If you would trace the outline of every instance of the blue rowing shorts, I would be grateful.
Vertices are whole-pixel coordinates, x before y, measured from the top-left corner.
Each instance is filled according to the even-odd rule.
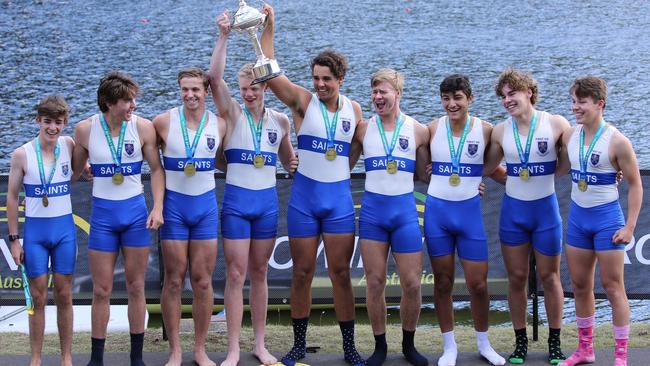
[[[623,250],[626,244],[615,244],[612,239],[615,233],[625,225],[625,221],[623,213],[618,200],[612,202],[593,207],[587,208],[580,207],[573,200],[570,209],[567,227],[567,244],[571,246],[579,248],[599,251],[614,250]]]
[[[172,191],[166,190],[165,195],[163,213],[164,223],[160,228],[160,240],[210,240],[218,238],[218,210],[215,190],[211,190],[202,194],[197,196],[193,196]]]
[[[236,186],[235,185],[227,184],[224,191],[223,208],[221,213],[222,227],[222,236],[227,239],[266,239],[275,238],[277,234],[278,216],[278,200],[276,187],[259,190],[253,190]]]
[[[92,204],[91,224],[88,245],[88,249],[106,252],[119,252],[121,246],[136,247],[148,247],[150,243],[150,234],[146,227],[146,222],[148,214],[144,196],[142,194],[123,200],[110,200],[93,197]]]
[[[35,278],[48,273],[48,263],[51,259],[52,272],[64,275],[72,275],[75,270],[77,252],[76,235],[76,230],[72,214],[69,214],[57,217],[25,217],[23,247],[26,272],[29,278]]]

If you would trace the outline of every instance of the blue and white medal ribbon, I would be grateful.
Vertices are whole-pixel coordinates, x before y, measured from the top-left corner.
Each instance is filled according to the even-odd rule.
[[[42,151],[40,143],[40,137],[37,137],[35,142],[37,163],[41,182],[43,194],[42,199],[42,203],[44,207],[48,207],[49,203],[48,197],[49,187],[52,181],[56,168],[57,161],[59,157],[60,153],[60,146],[58,142],[57,143],[54,150],[54,162],[48,178],[45,178],[44,166],[43,162]]]
[[[390,145],[389,145],[383,125],[382,120],[378,114],[375,118],[377,125],[384,149],[386,156],[387,163],[386,164],[386,169],[389,174],[395,174],[398,170],[398,166],[392,155],[392,151],[393,153],[403,122],[402,113],[400,112],[397,119],[396,126],[391,139]]]
[[[449,178],[449,184],[452,186],[458,186],[461,180],[460,175],[460,164],[461,154],[468,134],[471,121],[469,114],[468,115],[463,130],[460,137],[459,144],[457,150],[454,146],[452,129],[451,122],[449,118],[447,120],[447,133],[448,143],[451,160],[452,168],[452,172]]]
[[[320,105],[323,118],[325,125],[327,136],[327,147],[325,155],[328,161],[332,161],[336,159],[337,155],[334,143],[334,139],[338,120],[338,114],[341,108],[340,95],[337,101],[337,109],[333,117],[331,122],[330,122],[327,109],[325,103],[322,101],[320,101]]]
[[[113,184],[118,185],[122,184],[124,181],[124,177],[122,173],[122,168],[121,164],[123,144],[124,144],[124,139],[127,123],[126,121],[122,121],[118,141],[118,146],[115,148],[110,131],[107,123],[103,115],[104,114],[100,114],[100,121],[112,158],[115,166],[114,170],[114,174],[112,176],[112,180]]]
[[[201,119],[196,133],[193,140],[192,145],[190,145],[189,140],[189,136],[186,119],[184,113],[183,107],[180,107],[180,122],[187,159],[184,169],[184,174],[189,177],[196,175],[196,167],[194,164],[194,155],[203,130],[205,126],[207,111],[204,111],[203,115]]]
[[[515,142],[518,152],[522,166],[519,171],[519,176],[523,181],[528,181],[530,177],[530,172],[528,168],[528,164],[531,147],[536,126],[538,119],[538,112],[534,111],[527,138],[526,146],[526,150],[524,151],[521,144],[517,123],[514,119],[512,121],[513,131]]]
[[[584,154],[584,141],[585,135],[584,128],[581,128],[579,136],[579,153],[580,171],[580,175],[578,183],[578,188],[581,192],[585,192],[588,188],[588,184],[586,178],[587,175],[588,159],[592,152],[598,140],[608,125],[602,120],[601,121],[599,127],[592,140],[589,146],[586,154]]]

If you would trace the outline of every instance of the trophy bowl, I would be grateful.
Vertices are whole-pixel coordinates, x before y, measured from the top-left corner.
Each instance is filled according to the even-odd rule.
[[[264,55],[257,34],[258,29],[263,28],[266,20],[266,15],[256,8],[248,5],[244,0],[239,0],[239,8],[235,13],[231,22],[231,29],[235,31],[245,33],[249,38],[253,46],[257,59],[253,68],[254,80],[251,84],[252,85],[264,82],[283,74],[276,60],[270,59]]]

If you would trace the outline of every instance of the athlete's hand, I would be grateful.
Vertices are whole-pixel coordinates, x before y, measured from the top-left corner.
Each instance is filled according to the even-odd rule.
[[[16,241],[11,242],[11,253],[14,260],[17,265],[21,265],[23,263],[24,259],[24,252],[22,247],[20,244],[19,240],[14,240]]]
[[[164,220],[162,214],[162,210],[163,209],[154,207],[150,213],[150,214],[147,220],[147,229],[151,229],[155,230],[159,228],[164,222]]]
[[[216,23],[219,28],[220,32],[221,35],[226,36],[230,33],[230,23],[229,14],[228,10],[225,10],[221,15],[217,17]]]
[[[427,176],[431,176],[432,172],[432,163],[428,163],[430,164],[427,164],[425,168],[425,172]]]
[[[482,181],[479,185],[478,189],[480,197],[483,198],[485,194],[486,188],[486,186]]]
[[[292,175],[296,172],[297,168],[298,168],[299,162],[298,154],[294,154],[296,155],[290,160],[287,171]]]
[[[634,230],[626,225],[622,228],[615,232],[613,236],[613,242],[616,244],[626,244],[630,243],[633,237],[633,232]]]
[[[619,184],[620,184],[624,177],[623,172],[619,170],[617,173],[616,178],[616,183]]]
[[[93,178],[94,178],[91,167],[89,164],[86,164],[82,173],[82,177],[88,181],[88,182],[92,182]]]
[[[266,16],[266,18],[265,22],[267,26],[271,26],[274,25],[274,11],[273,7],[268,4],[264,4],[262,11]]]

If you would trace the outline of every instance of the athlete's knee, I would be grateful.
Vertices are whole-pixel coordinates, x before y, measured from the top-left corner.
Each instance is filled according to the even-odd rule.
[[[333,283],[340,285],[350,284],[351,281],[350,270],[347,266],[340,266],[336,267],[329,267],[328,273],[330,278]]]
[[[212,280],[211,276],[193,276],[191,278],[192,292],[197,293],[204,294],[212,289]]]
[[[485,279],[468,279],[466,284],[470,293],[471,294],[475,296],[483,296],[487,295],[487,283]]]
[[[107,284],[93,283],[93,302],[109,302],[112,290],[112,282]]]
[[[251,282],[255,282],[257,283],[262,282],[266,282],[267,278],[268,268],[268,264],[263,264],[265,265],[254,266],[250,267],[249,270],[250,274]]]
[[[55,287],[53,293],[54,299],[56,304],[58,308],[65,307],[71,307],[72,305],[72,295],[69,287],[62,289]]]
[[[527,285],[528,277],[528,271],[521,269],[516,269],[508,272],[508,277],[509,285],[511,289],[523,289]]]
[[[386,284],[386,275],[382,275],[366,274],[366,285],[367,291],[371,294],[380,294],[384,291]]]
[[[33,291],[31,292],[32,300],[32,304],[35,310],[43,310],[45,307],[47,303],[47,291]]]
[[[626,294],[623,282],[617,279],[613,279],[603,278],[601,279],[602,285],[606,293],[608,299],[618,300],[619,299],[625,298]]]
[[[401,279],[400,283],[402,290],[402,296],[409,299],[413,299],[420,298],[421,292],[421,284],[418,277],[407,279]]]
[[[246,278],[246,272],[243,266],[238,265],[231,263],[227,269],[227,282],[229,282],[229,285],[243,286]]]
[[[561,286],[560,277],[559,271],[553,269],[548,270],[540,270],[539,273],[540,279],[545,289],[549,289],[553,287]]]
[[[298,286],[309,286],[313,278],[315,271],[315,267],[294,267],[292,274],[292,281]]]
[[[163,287],[164,287],[165,291],[172,295],[176,295],[181,293],[183,289],[184,283],[184,277],[176,276],[169,276],[165,275]]]
[[[127,293],[129,298],[132,299],[143,297],[144,297],[144,280],[143,278],[139,278],[137,279],[127,280],[126,284],[127,288]]]
[[[452,275],[440,273],[436,273],[434,276],[434,292],[445,295],[452,293],[454,283],[454,279]]]

